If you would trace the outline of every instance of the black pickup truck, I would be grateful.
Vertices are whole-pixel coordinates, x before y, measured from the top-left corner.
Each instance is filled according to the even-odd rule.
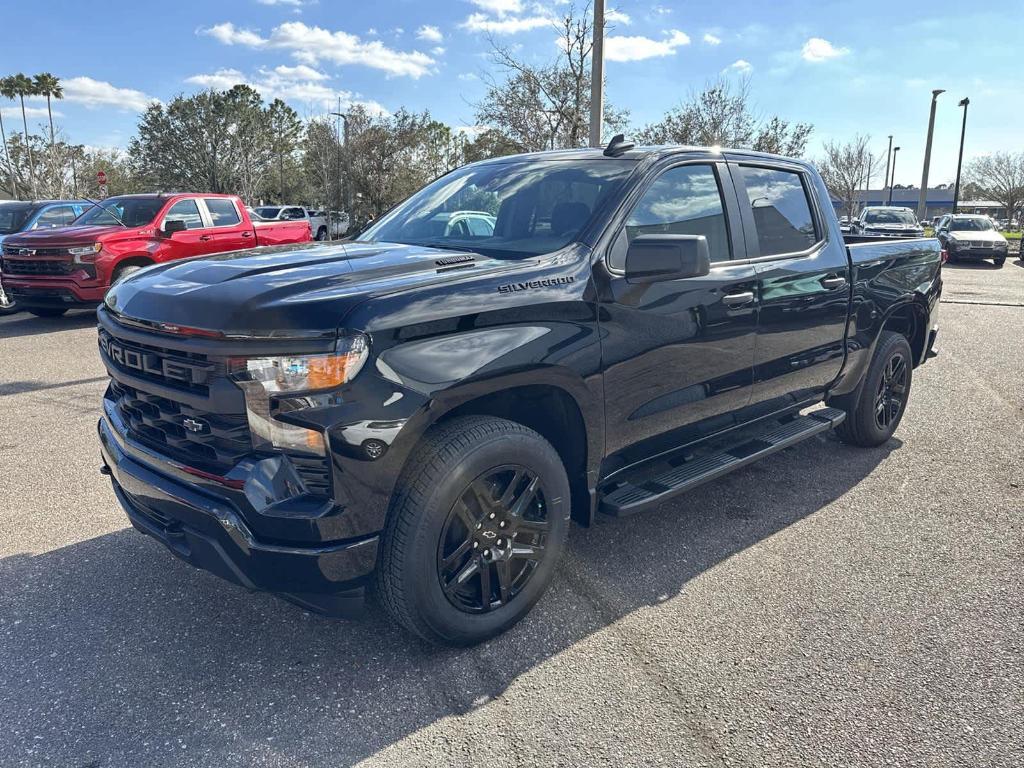
[[[876,446],[890,439],[905,410],[914,370],[932,354],[941,281],[941,251],[936,239],[844,240],[821,177],[805,162],[750,152],[691,148],[637,148],[618,140],[605,149],[548,152],[483,161],[443,176],[389,212],[353,241],[246,251],[153,266],[115,284],[98,311],[100,354],[111,377],[98,427],[105,473],[133,525],[187,561],[251,589],[267,590],[314,611],[343,616],[358,613],[369,590],[403,626],[436,643],[472,644],[501,632],[527,614],[551,581],[572,521],[589,526],[597,513],[627,516],[831,428],[852,445]],[[825,458],[808,473],[830,471]]]

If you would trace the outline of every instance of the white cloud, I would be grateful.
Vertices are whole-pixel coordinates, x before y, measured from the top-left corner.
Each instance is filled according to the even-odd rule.
[[[748,74],[754,69],[751,63],[743,59],[738,59],[723,71],[730,73]]]
[[[606,12],[605,17],[606,22],[613,23],[619,23],[625,25],[631,24],[632,20],[629,15],[617,9],[611,9]]]
[[[609,36],[605,42],[605,50],[606,58],[610,61],[622,62],[643,60],[651,58],[674,55],[678,47],[690,44],[689,36],[678,30],[671,30],[669,36],[662,40],[656,40],[643,36]]]
[[[112,107],[127,111],[144,111],[155,99],[138,90],[117,87],[108,82],[95,80],[91,78],[82,76],[62,79],[61,83],[64,91],[64,99],[69,102],[79,103],[90,109],[102,107]]]
[[[259,47],[265,45],[267,41],[256,32],[248,29],[238,28],[231,22],[226,22],[200,30],[201,34],[206,34],[227,45],[243,45],[251,47]]]
[[[850,51],[848,48],[835,46],[830,42],[822,38],[812,37],[806,41],[802,49],[801,54],[803,59],[809,62],[820,62],[829,60],[847,55]]]
[[[229,45],[237,44],[254,48],[288,50],[301,63],[312,66],[322,61],[328,61],[338,65],[356,64],[384,71],[392,76],[407,76],[417,79],[434,71],[435,60],[425,53],[418,51],[399,51],[388,47],[378,40],[364,41],[357,35],[342,31],[333,31],[296,21],[283,23],[272,30],[268,38],[252,30],[236,28],[232,23],[226,22],[199,31]]]
[[[531,16],[521,17],[491,18],[482,13],[472,13],[465,21],[461,23],[460,27],[472,32],[482,32],[502,35],[513,34],[547,26],[552,22],[548,16]]]
[[[443,40],[443,35],[437,26],[429,25],[422,25],[416,32],[416,36],[417,38],[425,41],[438,43]]]
[[[704,43],[713,46],[717,46],[722,42],[721,38],[711,33],[705,33],[702,38]]]
[[[16,118],[19,122],[23,116],[19,105],[0,108],[0,115],[7,119]],[[31,107],[27,106],[25,109],[25,115],[27,119],[40,118],[48,118],[48,110],[44,107]],[[57,110],[53,110],[53,117],[63,117],[63,113]],[[30,125],[30,132],[33,130]]]
[[[358,94],[345,90],[336,90],[323,82],[324,75],[315,70],[300,66],[296,67],[279,66],[272,69],[260,68],[254,76],[248,76],[236,69],[227,68],[188,77],[185,82],[206,89],[227,90],[238,84],[247,85],[257,90],[264,99],[269,100],[277,98],[293,103],[311,104],[320,109],[336,109],[340,97],[343,109],[357,104],[364,106],[373,114],[388,114],[388,110],[376,101],[359,99]],[[303,78],[302,74],[315,76]]]
[[[520,14],[523,10],[523,5],[521,0],[470,0],[472,4],[487,12],[501,16],[512,14]]]
[[[458,79],[462,81],[472,81],[479,80],[479,77],[475,73],[469,72],[459,73],[457,76]]]
[[[439,57],[443,56],[447,49],[443,46],[436,46],[430,49],[431,55]]]

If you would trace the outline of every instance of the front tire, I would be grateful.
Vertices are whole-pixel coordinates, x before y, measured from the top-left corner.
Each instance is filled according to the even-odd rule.
[[[1,284],[0,287],[0,316],[3,316],[18,313],[21,309],[13,299],[4,290]]]
[[[315,240],[320,241],[327,241],[327,231],[326,227],[321,227],[317,232]]]
[[[913,368],[912,350],[905,336],[885,330],[880,337],[876,351],[860,388],[847,401],[837,400],[832,404],[848,412],[845,421],[835,430],[842,442],[863,447],[875,447],[883,444],[891,438],[903,417],[911,389]]]
[[[379,596],[391,616],[408,630],[433,643],[460,646],[474,645],[502,633],[523,618],[540,598],[551,581],[569,530],[570,491],[566,472],[555,449],[537,433],[521,424],[493,417],[469,416],[455,419],[431,430],[414,452],[396,488],[382,542],[377,584]]]
[[[1000,268],[1004,266],[1006,259],[1005,257],[1001,257],[993,260],[993,262],[996,268]]]

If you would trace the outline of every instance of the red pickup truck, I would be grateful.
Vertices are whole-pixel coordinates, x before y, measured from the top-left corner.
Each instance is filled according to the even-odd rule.
[[[253,222],[239,197],[213,194],[148,194],[113,197],[95,204],[67,227],[29,232],[4,239],[0,273],[5,290],[26,310],[41,317],[56,317],[71,308],[97,306],[110,286],[126,274],[149,265],[194,256],[245,249],[257,246],[291,244],[312,240],[307,221]]]

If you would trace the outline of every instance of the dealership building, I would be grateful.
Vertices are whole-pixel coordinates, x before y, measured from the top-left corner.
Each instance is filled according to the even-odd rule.
[[[953,200],[953,185],[928,188],[926,198],[926,214],[924,218],[930,218],[952,212]],[[1004,218],[1006,214],[1005,206],[995,201],[975,200],[961,200],[958,205],[959,212],[987,214],[995,218]],[[892,200],[891,205],[909,208],[916,212],[918,207],[920,188],[901,189],[897,188],[891,191]],[[888,205],[890,189],[861,190],[857,196],[859,207]],[[841,215],[845,213],[843,203],[833,196],[833,204],[837,212]]]

